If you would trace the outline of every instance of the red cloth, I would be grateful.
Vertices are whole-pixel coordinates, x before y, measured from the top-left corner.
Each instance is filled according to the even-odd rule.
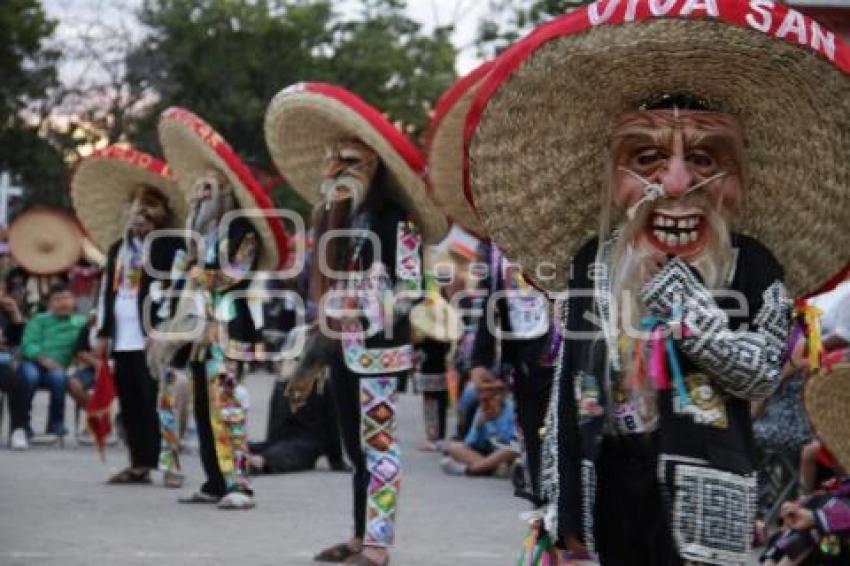
[[[825,446],[817,453],[816,458],[819,463],[825,467],[832,469],[834,468],[837,462],[831,452]]]
[[[94,391],[86,407],[87,419],[88,426],[103,458],[106,437],[111,433],[111,421],[110,408],[116,395],[113,375],[105,356],[98,365]]]

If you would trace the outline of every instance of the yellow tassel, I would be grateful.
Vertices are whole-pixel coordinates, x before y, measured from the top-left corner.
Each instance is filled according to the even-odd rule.
[[[823,351],[823,347],[820,322],[823,312],[813,305],[807,304],[803,309],[803,313],[806,329],[807,352],[809,365],[809,369],[813,371],[820,369],[820,363]]]

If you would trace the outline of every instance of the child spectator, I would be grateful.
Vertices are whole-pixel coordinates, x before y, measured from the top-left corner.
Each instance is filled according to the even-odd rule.
[[[443,470],[450,475],[490,475],[502,467],[507,468],[518,457],[518,452],[513,401],[508,396],[506,387],[500,381],[479,385],[478,392],[479,407],[474,416],[468,433],[463,442],[451,441],[447,448],[447,457],[442,460]]]
[[[29,388],[29,400],[26,412],[25,426],[31,433],[30,414],[32,399],[39,386],[47,387],[50,392],[49,414],[47,428],[47,433],[63,436],[67,431],[64,425],[65,396],[67,384],[66,369],[74,356],[79,335],[85,324],[85,317],[75,313],[76,306],[74,296],[64,284],[56,284],[50,290],[47,297],[47,311],[36,315],[28,321],[24,329],[21,350],[24,359],[18,369],[19,375],[26,381]]]

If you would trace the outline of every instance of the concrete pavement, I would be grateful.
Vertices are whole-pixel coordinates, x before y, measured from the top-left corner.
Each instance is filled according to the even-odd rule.
[[[310,557],[321,548],[349,537],[351,526],[350,474],[328,472],[322,459],[322,471],[255,478],[258,506],[252,511],[220,511],[211,506],[188,506],[176,504],[177,495],[199,486],[202,475],[197,455],[186,455],[187,481],[185,490],[167,490],[157,483],[153,486],[104,486],[107,476],[125,465],[124,448],[111,448],[104,466],[93,449],[68,441],[64,450],[54,447],[32,447],[28,452],[14,453],[5,448],[8,424],[4,421],[0,459],[0,566],[91,566],[182,565],[295,566],[312,564]],[[400,399],[400,436],[405,474],[402,484],[397,544],[391,558],[394,565],[512,565],[525,531],[518,517],[528,504],[513,497],[508,480],[447,477],[439,469],[439,456],[419,452],[414,448],[422,436],[419,397],[405,393]],[[265,429],[268,395],[272,384],[270,375],[251,375],[246,381],[253,397],[249,423],[252,439],[261,439]],[[33,421],[36,431],[43,430],[46,393],[38,393]],[[69,402],[66,419],[70,428],[73,410]]]

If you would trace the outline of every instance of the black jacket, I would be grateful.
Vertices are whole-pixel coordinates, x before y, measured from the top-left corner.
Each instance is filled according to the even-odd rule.
[[[564,343],[558,392],[557,465],[559,492],[557,505],[559,541],[569,532],[579,535],[588,533],[587,517],[592,517],[592,509],[588,509],[592,496],[582,490],[587,485],[586,470],[587,462],[594,462],[598,455],[606,416],[580,418],[576,396],[581,387],[578,376],[591,375],[597,379],[601,406],[608,407],[603,379],[608,361],[606,340],[600,339],[569,340]],[[721,393],[726,426],[715,426],[697,423],[695,419],[673,410],[673,390],[662,390],[658,396],[659,419],[658,432],[658,449],[665,462],[700,461],[712,469],[744,476],[752,473],[755,466],[755,452],[748,400]],[[740,292],[749,303],[748,316],[730,317],[730,327],[735,328],[742,324],[752,330],[755,316],[762,308],[764,290],[783,278],[782,269],[770,252],[757,241],[743,236],[733,236],[733,245],[739,250],[731,290]],[[595,332],[599,329],[584,315],[595,313],[597,308],[590,293],[570,295],[567,301],[566,331]],[[570,290],[592,290],[595,284],[588,277],[588,267],[596,259],[597,241],[585,245],[574,258]],[[669,501],[675,491],[674,469],[658,470]],[[707,371],[695,365],[676,344],[684,376]],[[731,310],[731,306],[722,299],[717,299],[718,307]]]
[[[114,310],[116,293],[113,287],[117,260],[120,248],[124,242],[122,238],[110,246],[107,255],[107,261],[101,285],[105,286],[101,290],[103,300],[99,308],[103,309],[101,313],[102,321],[97,337],[115,339],[115,323]],[[169,237],[155,239],[150,249],[150,257],[146,259],[146,264],[157,271],[166,273],[170,272],[175,253],[184,247],[183,238]],[[149,294],[151,285],[155,280],[147,270],[143,269],[138,302],[139,315],[143,333],[147,335],[147,329],[145,321],[150,321],[151,327],[155,326],[161,321],[157,315],[158,305],[149,300],[149,309],[147,314],[143,311],[146,299]]]

